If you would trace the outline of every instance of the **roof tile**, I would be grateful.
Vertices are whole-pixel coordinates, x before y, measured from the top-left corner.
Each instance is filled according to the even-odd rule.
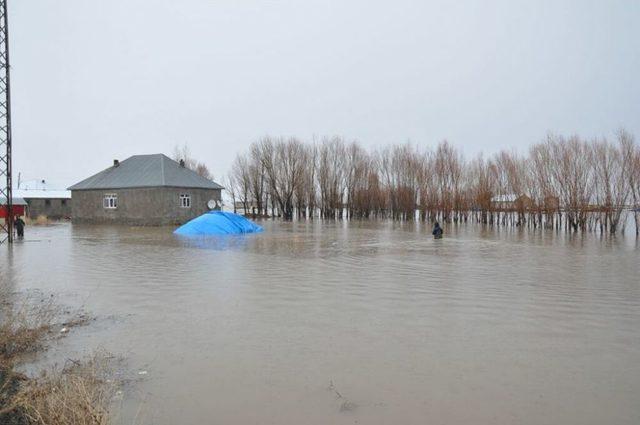
[[[135,155],[119,163],[119,165],[110,167],[70,187],[69,190],[114,189],[151,187],[178,187],[212,189],[223,189],[220,185],[199,175],[195,172],[182,166],[177,162],[162,154],[153,154],[149,155]]]

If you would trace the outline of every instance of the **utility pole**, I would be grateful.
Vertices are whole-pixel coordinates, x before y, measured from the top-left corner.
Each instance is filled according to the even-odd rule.
[[[0,219],[0,244],[6,242],[13,243],[13,208],[12,185],[12,164],[11,155],[12,151],[11,134],[10,74],[9,49],[9,36],[8,23],[7,0],[0,0],[0,197],[6,198],[6,206],[7,216],[5,221]]]

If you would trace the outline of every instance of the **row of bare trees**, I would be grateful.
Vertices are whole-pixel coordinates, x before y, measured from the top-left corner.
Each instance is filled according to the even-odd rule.
[[[409,144],[393,145],[369,152],[356,142],[347,142],[339,137],[325,138],[318,142],[305,143],[295,138],[265,138],[251,145],[249,151],[238,155],[233,163],[226,185],[236,210],[241,208],[245,214],[281,216],[286,219],[319,217],[324,218],[359,218],[382,217],[404,220],[478,221],[483,223],[554,227],[578,230],[597,229],[611,233],[622,230],[629,210],[634,212],[636,233],[639,233],[640,181],[640,148],[629,133],[620,130],[614,142],[605,139],[585,140],[577,136],[566,137],[551,135],[544,142],[533,145],[525,155],[505,150],[490,157],[479,155],[469,160],[455,147],[444,140],[433,149],[425,149]]]

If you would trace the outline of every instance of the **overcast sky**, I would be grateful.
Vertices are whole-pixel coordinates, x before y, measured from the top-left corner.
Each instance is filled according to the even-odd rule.
[[[24,180],[44,178],[67,186],[109,166],[114,158],[146,153],[171,153],[175,145],[187,143],[196,157],[206,163],[218,180],[226,172],[235,154],[263,135],[295,135],[303,139],[336,134],[371,147],[408,141],[431,146],[446,138],[469,154],[514,148],[522,149],[544,138],[547,132],[578,133],[586,137],[610,136],[623,126],[640,138],[640,1],[585,1],[271,0],[9,0],[13,105],[14,169]]]

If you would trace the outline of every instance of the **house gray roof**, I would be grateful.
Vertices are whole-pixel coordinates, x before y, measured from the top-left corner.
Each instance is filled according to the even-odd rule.
[[[71,192],[67,190],[18,190],[14,189],[13,192],[14,197],[17,197],[27,199],[71,199]]]
[[[25,206],[28,205],[26,201],[22,198],[20,197],[12,196],[12,205],[16,206],[17,205]],[[0,205],[5,205],[7,204],[6,200],[8,199],[5,197],[0,197]]]
[[[182,166],[177,162],[162,154],[153,154],[149,155],[135,155],[84,180],[70,187],[69,190],[114,189],[156,187],[178,187],[212,189],[224,189],[220,185],[199,175],[195,172]]]

